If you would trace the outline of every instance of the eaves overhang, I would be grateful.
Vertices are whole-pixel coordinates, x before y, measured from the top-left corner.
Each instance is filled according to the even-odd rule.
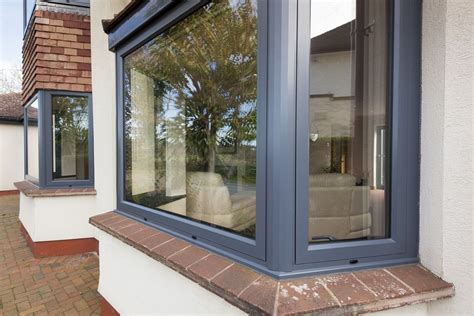
[[[202,6],[203,3],[208,3],[210,0],[132,0],[129,4],[112,19],[102,21],[104,32],[108,34],[108,38],[109,50],[113,51],[128,39],[135,33],[144,29],[152,22],[159,18],[165,17],[169,10],[176,5],[184,3],[198,7]]]

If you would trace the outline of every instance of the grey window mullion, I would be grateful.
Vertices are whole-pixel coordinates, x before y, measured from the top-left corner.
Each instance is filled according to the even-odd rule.
[[[268,153],[267,168],[268,172],[267,205],[269,216],[267,217],[268,237],[267,248],[269,268],[281,271],[291,271],[294,259],[295,233],[295,144],[296,72],[296,58],[297,10],[296,1],[288,0],[270,1],[269,14],[269,62],[268,102],[269,106],[267,147]]]

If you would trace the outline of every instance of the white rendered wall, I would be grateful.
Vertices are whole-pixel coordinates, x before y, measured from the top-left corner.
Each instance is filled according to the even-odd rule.
[[[95,183],[95,187],[98,193],[96,197],[96,213],[101,213],[111,211],[116,208],[116,126],[115,122],[116,118],[116,107],[115,86],[116,82],[115,73],[115,55],[108,50],[108,39],[102,27],[102,19],[112,19],[130,0],[92,0],[90,4],[91,20],[91,51],[93,103],[94,145]]]
[[[24,142],[23,125],[4,124],[0,124],[0,191],[12,190],[16,189],[12,183],[23,180],[24,176]]]
[[[449,282],[453,282],[456,288],[456,294],[454,298],[428,304],[428,315],[472,315],[474,298],[473,287],[474,280],[473,239],[473,166],[472,155],[474,147],[473,136],[473,68],[474,0],[425,0],[423,9],[422,98],[421,146],[420,241],[420,255],[422,264]]]
[[[19,218],[22,224],[25,228],[29,234],[32,239],[36,232],[34,199],[26,196],[22,193],[20,193],[20,201]]]
[[[116,310],[122,315],[167,315],[176,314],[195,315],[199,314],[216,315],[246,315],[242,311],[172,269],[162,264],[106,233],[96,229],[96,237],[99,241],[100,253],[100,272],[99,291]]]
[[[20,210],[19,217],[21,222],[28,232],[34,242],[46,241],[76,239],[93,237],[93,231],[92,226],[88,224],[89,218],[94,215],[95,203],[95,196],[78,196],[56,197],[27,197],[22,193],[20,193]]]

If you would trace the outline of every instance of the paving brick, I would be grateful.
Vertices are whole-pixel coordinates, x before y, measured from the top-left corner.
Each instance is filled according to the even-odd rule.
[[[18,217],[18,194],[12,202],[10,196],[0,196],[0,267],[0,315],[59,315],[67,313],[74,315],[83,315],[100,314],[99,306],[100,302],[97,290],[99,272],[98,265],[98,258],[93,254],[80,255],[39,259],[34,258],[20,232]]]

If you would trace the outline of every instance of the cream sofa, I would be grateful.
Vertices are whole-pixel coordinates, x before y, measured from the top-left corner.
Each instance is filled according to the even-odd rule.
[[[220,174],[207,172],[188,172],[186,176],[186,198],[164,205],[159,206],[160,209],[179,214],[185,215],[191,218],[237,231],[241,231],[256,223],[256,196],[255,191],[247,191],[230,194],[228,188],[224,183]]]
[[[345,239],[360,238],[371,235],[372,217],[369,202],[370,187],[366,186],[356,186],[356,179],[353,175],[332,173],[333,174],[323,174],[309,175],[309,224],[308,237],[310,241],[315,236],[330,237],[334,239]],[[256,223],[256,197],[255,192],[239,192],[231,195],[220,174],[205,172],[188,172],[186,178],[186,198],[164,205],[159,206],[160,209],[190,217],[199,220],[237,231],[241,231]]]
[[[356,186],[356,178],[348,174],[330,173],[328,174],[322,174],[310,175],[309,182],[309,220],[308,239],[315,241],[314,237],[318,237],[323,241],[327,237],[335,239],[344,239],[361,238],[370,235],[372,223],[372,218],[369,203],[370,188],[367,186]]]

